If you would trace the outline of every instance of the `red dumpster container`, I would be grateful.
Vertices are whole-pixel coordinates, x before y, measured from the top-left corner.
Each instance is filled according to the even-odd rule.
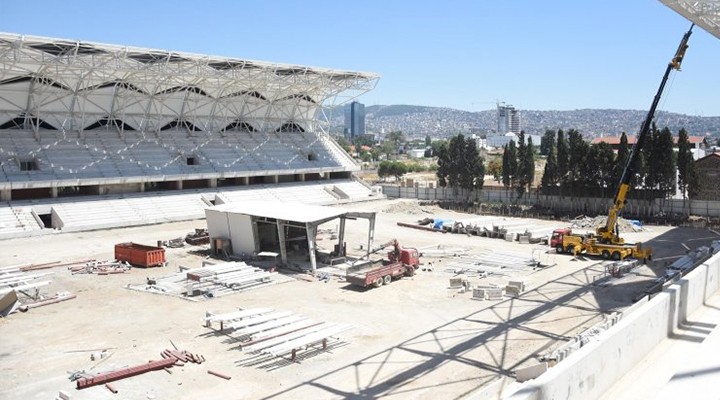
[[[131,243],[121,243],[115,245],[115,259],[119,261],[125,261],[135,266],[148,267],[163,266],[165,262],[165,248],[150,246],[129,242]]]

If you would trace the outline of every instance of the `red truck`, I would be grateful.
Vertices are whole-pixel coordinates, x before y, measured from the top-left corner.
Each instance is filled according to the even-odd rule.
[[[357,270],[349,269],[346,276],[346,281],[354,285],[364,287],[372,286],[377,287],[388,284],[395,278],[405,276],[413,276],[416,270],[419,266],[419,253],[417,249],[411,248],[402,248],[397,241],[393,239],[375,250],[371,254],[387,247],[392,246],[393,250],[387,253],[387,260],[379,260],[365,264]]]

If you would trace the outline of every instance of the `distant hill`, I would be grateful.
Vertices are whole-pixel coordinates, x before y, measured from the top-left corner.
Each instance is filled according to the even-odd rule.
[[[366,128],[369,132],[380,133],[400,130],[407,136],[423,137],[429,134],[435,137],[448,137],[460,133],[465,134],[476,133],[494,134],[497,128],[496,110],[473,112],[447,108],[407,105],[374,105],[366,107]],[[551,111],[521,110],[522,128],[529,134],[541,135],[548,129],[577,129],[587,138],[619,135],[622,131],[632,134],[636,134],[647,112],[638,110],[598,109],[582,109],[567,111]],[[659,112],[656,116],[656,122],[659,127],[668,126],[675,135],[683,127],[692,135],[707,135],[720,138],[720,116],[714,117],[691,116],[677,113]],[[334,132],[341,132],[345,120],[342,106],[326,111]]]

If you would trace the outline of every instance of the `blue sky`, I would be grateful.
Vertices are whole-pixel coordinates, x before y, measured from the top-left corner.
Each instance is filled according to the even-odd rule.
[[[492,109],[496,101],[504,101],[526,110],[566,110],[586,108],[648,109],[666,65],[690,23],[657,0],[551,1],[524,0],[506,1],[401,1],[379,0],[331,1],[171,1],[22,1],[0,0],[0,31],[241,58],[381,73],[382,77],[376,89],[358,99],[366,104],[406,104],[448,107],[474,111]],[[720,116],[720,41],[696,26],[681,72],[673,74],[660,106],[661,110],[708,116]]]

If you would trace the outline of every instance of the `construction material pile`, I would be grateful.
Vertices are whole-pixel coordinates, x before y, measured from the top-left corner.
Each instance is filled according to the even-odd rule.
[[[197,228],[192,232],[188,233],[185,237],[185,242],[191,245],[196,245],[209,244],[209,234],[207,228]]]
[[[599,227],[604,226],[607,222],[607,216],[602,215],[594,217],[590,217],[582,215],[569,221],[571,225],[571,228],[579,228],[596,229]],[[625,232],[633,232],[646,231],[641,222],[637,220],[629,220],[619,217],[616,223],[620,231]]]
[[[87,374],[82,371],[71,375],[70,379],[75,380],[77,389],[83,389],[97,385],[104,384],[111,392],[115,393],[119,392],[112,386],[108,383],[115,381],[146,373],[155,370],[166,370],[173,366],[184,366],[186,362],[200,364],[206,360],[203,356],[185,351],[173,350],[168,349],[161,352],[162,359],[150,361],[146,363],[94,375]]]
[[[440,209],[436,206],[428,206],[424,207],[413,201],[401,201],[392,204],[382,209],[382,213],[399,214],[407,214],[411,215],[428,214],[432,214]]]
[[[116,274],[128,272],[131,268],[131,266],[127,261],[107,260],[105,261],[92,261],[80,266],[74,266],[68,267],[72,274],[92,274],[103,275]]]
[[[186,267],[180,267],[180,271],[167,276],[147,278],[145,284],[137,285],[128,285],[129,289],[162,294],[168,294],[190,299],[213,298],[250,289],[293,280],[292,279],[242,262],[225,262],[220,264],[208,265],[198,268],[190,269]]]
[[[28,274],[20,269],[20,266],[12,266],[8,267],[0,268],[0,317],[4,317],[16,311],[26,311],[30,309],[63,301],[72,299],[77,296],[68,292],[58,292],[53,296],[49,296],[41,293],[41,288],[51,285],[51,281],[46,278],[54,272],[48,272]]]
[[[233,331],[237,335],[242,349],[246,352],[254,354],[252,364],[263,362],[271,362],[272,358],[290,355],[290,359],[294,361],[298,355],[298,351],[320,345],[323,350],[327,350],[329,341],[339,341],[337,335],[353,328],[353,325],[314,321],[306,317],[287,311],[277,312],[271,308],[255,308],[220,314],[207,312],[205,317],[206,327],[212,328],[212,322],[220,322],[220,331],[228,329]]]

